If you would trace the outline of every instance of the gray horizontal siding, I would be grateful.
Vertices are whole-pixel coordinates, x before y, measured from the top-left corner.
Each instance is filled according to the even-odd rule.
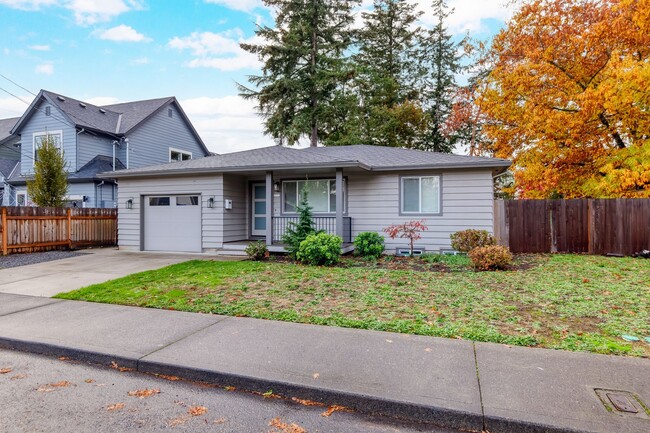
[[[223,244],[223,211],[222,176],[217,174],[207,176],[179,177],[172,177],[153,179],[126,179],[120,180],[118,191],[118,241],[120,248],[128,250],[140,250],[141,217],[140,200],[140,195],[189,194],[201,194],[202,205],[202,246],[204,250],[221,248]],[[215,197],[215,209],[207,208],[208,197]],[[133,197],[133,209],[126,209],[125,201]]]
[[[1,145],[0,146],[0,158],[8,159],[13,160],[20,160],[21,155],[20,146],[17,145],[20,143],[20,137],[16,137]]]
[[[54,106],[51,106],[51,116],[45,116],[45,107],[50,105],[48,103],[40,102],[37,109],[29,120],[22,128],[20,132],[21,136],[21,174],[25,175],[33,172],[33,134],[48,131],[52,131],[61,130],[63,135],[63,148],[67,165],[67,171],[74,172],[78,169],[76,162],[77,155],[76,142],[76,131],[74,126],[65,121],[65,115]]]
[[[228,242],[246,239],[248,234],[247,223],[248,196],[247,191],[247,183],[246,179],[240,176],[224,175],[223,182],[223,198],[233,200],[233,210],[223,210],[224,215],[223,220],[223,236],[224,242]],[[219,202],[214,205],[219,206],[223,209],[223,202]]]
[[[352,220],[353,237],[364,231],[375,231],[386,237],[387,252],[393,251],[396,247],[406,246],[409,242],[404,239],[389,239],[382,230],[391,224],[399,224],[413,220],[425,219],[430,230],[423,233],[422,239],[417,241],[417,245],[424,246],[431,251],[437,251],[441,248],[450,248],[450,234],[460,230],[471,228],[493,231],[493,200],[492,175],[490,170],[468,170],[442,172],[442,215],[438,216],[399,215],[400,205],[399,201],[400,173],[374,174],[345,174],[348,178],[348,213]],[[433,174],[440,174],[440,172],[421,172],[420,175]]]
[[[202,148],[174,105],[170,105],[163,108],[156,114],[128,135],[129,141],[129,168],[135,168],[169,162],[169,147],[192,153],[192,158],[196,159],[205,156]],[[168,117],[168,110],[171,106],[173,111],[172,118]],[[125,160],[121,161],[126,164]]]
[[[113,148],[113,144],[112,146],[113,139],[89,134],[89,133],[78,134],[77,142],[78,141],[77,163],[78,169],[79,169],[85,165],[98,155],[112,156]]]

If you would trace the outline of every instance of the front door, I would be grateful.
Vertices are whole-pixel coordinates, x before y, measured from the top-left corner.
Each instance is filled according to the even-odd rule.
[[[265,183],[254,183],[252,186],[252,230],[251,232],[252,236],[264,236],[266,233],[266,187]]]

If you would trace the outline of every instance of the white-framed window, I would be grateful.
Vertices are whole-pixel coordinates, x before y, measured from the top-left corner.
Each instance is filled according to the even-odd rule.
[[[26,206],[26,193],[17,193],[16,196],[16,205],[19,206]]]
[[[38,150],[42,144],[46,139],[52,140],[57,147],[61,150],[63,145],[63,134],[62,130],[56,130],[54,131],[49,131],[39,132],[33,133],[33,162],[38,161]]]
[[[294,180],[282,182],[282,213],[293,214],[297,213],[297,205],[299,204],[303,190],[307,190],[309,204],[311,205],[314,213],[336,213],[336,183],[335,179],[317,179],[313,180]],[[345,212],[346,181],[343,178],[343,199],[344,207],[343,212]]]
[[[441,214],[441,175],[432,175],[430,176],[407,176],[401,177],[401,197],[400,210],[402,214]]]
[[[173,148],[169,148],[169,161],[172,162],[176,162],[190,160],[192,159],[192,154],[193,153]]]

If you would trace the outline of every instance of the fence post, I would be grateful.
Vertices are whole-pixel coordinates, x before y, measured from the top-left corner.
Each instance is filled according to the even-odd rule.
[[[67,226],[68,242],[68,246],[71,250],[72,248],[72,234],[71,230],[72,226],[72,212],[71,208],[67,208]]]
[[[2,233],[2,253],[5,257],[8,253],[8,239],[7,214],[7,210],[5,206],[4,208],[3,206],[1,215]]]

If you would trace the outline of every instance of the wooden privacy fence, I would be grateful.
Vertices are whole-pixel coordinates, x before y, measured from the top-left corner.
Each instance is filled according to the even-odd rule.
[[[117,245],[117,209],[69,208],[7,207],[1,207],[0,229],[2,236],[2,254],[35,252],[84,246],[102,246]]]
[[[650,248],[650,199],[576,199],[572,200],[495,200],[494,227],[495,234],[500,244],[508,246],[514,253],[550,253],[554,252],[583,253],[598,255],[610,254],[619,255],[630,255]]]

